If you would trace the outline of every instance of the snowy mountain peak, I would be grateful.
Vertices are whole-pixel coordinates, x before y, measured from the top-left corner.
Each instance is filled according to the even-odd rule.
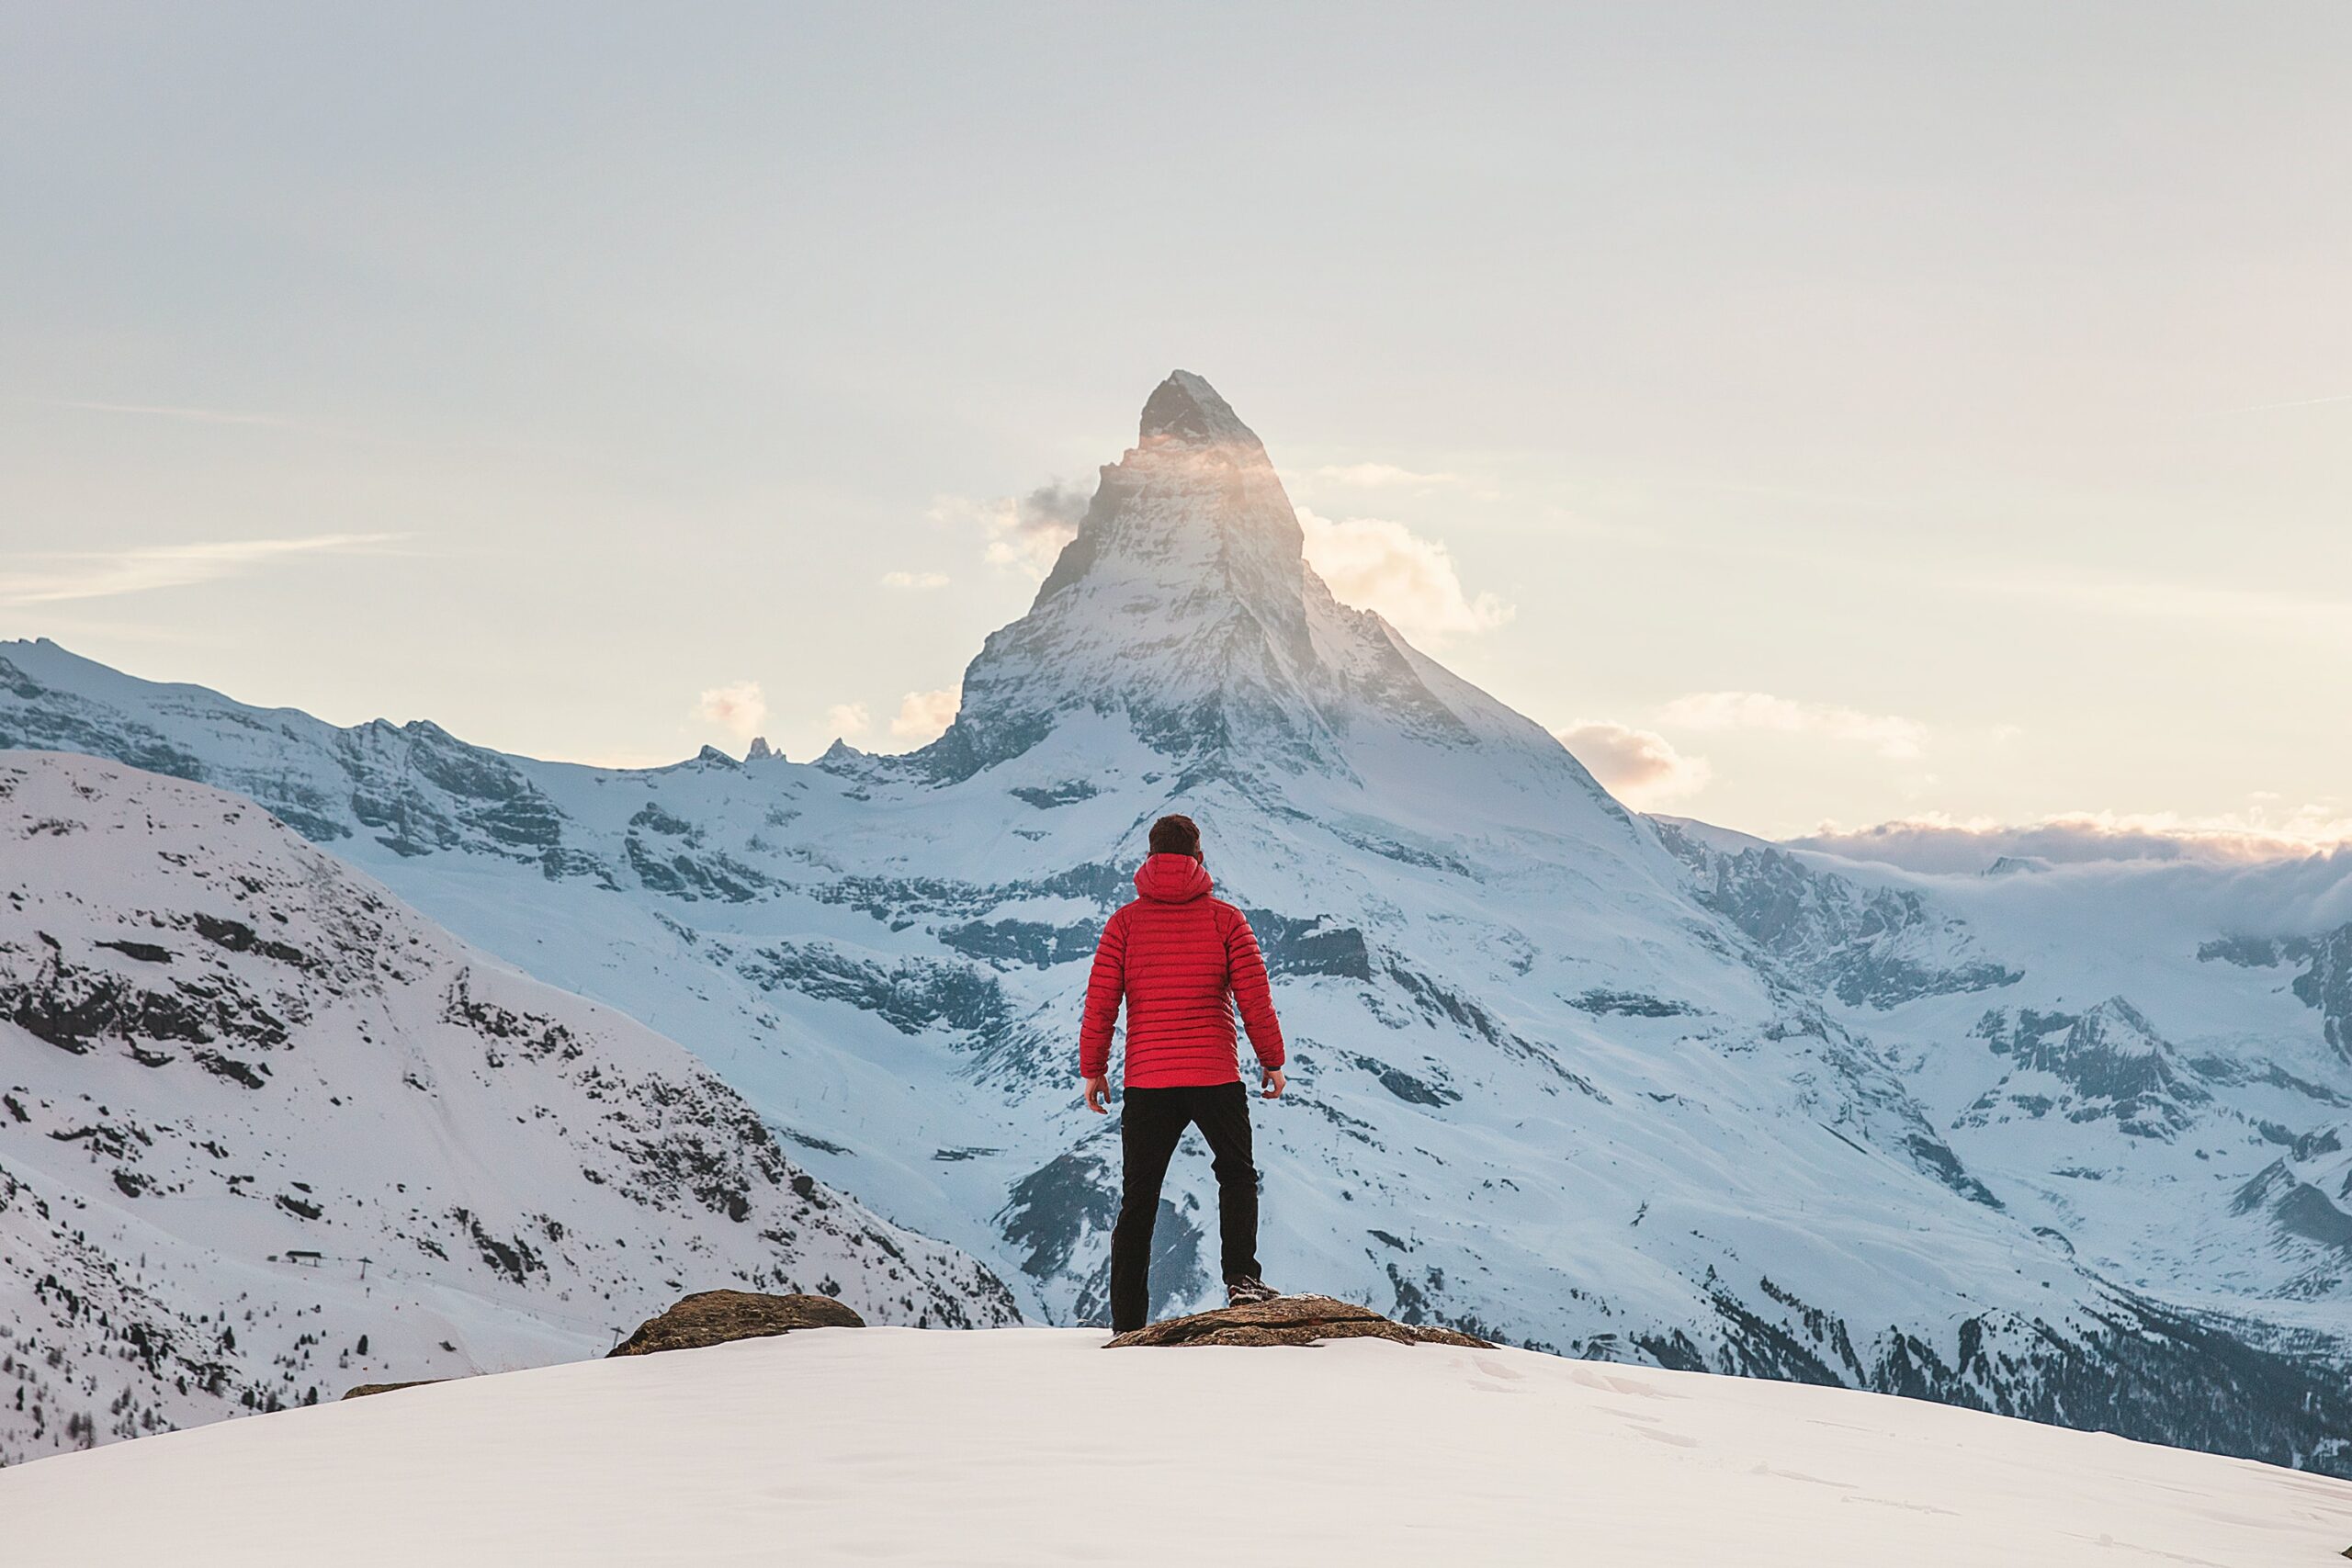
[[[1205,378],[1178,368],[1163,380],[1146,401],[1140,420],[1138,445],[1146,448],[1171,445],[1192,447],[1228,446],[1263,457],[1262,444]]]
[[[1180,369],[1153,390],[1143,410],[1138,445],[1102,469],[1098,491],[1024,618],[992,634],[964,676],[961,713],[947,733],[911,764],[933,780],[959,780],[1034,751],[1082,714],[1113,719],[1187,780],[1272,770],[1361,780],[1367,749],[1385,739],[1513,758],[1505,768],[1532,768],[1532,788],[1589,800],[1599,788],[1543,729],[1425,659],[1375,614],[1340,604],[1305,560],[1303,529],[1263,445],[1205,379]]]
[[[1153,390],[1141,413],[1138,446],[1102,470],[1101,483],[1079,531],[1039,591],[1037,607],[1089,578],[1118,586],[1142,581],[1171,594],[1189,588],[1204,609],[1235,598],[1278,621],[1297,622],[1305,537],[1261,442],[1203,378],[1177,370]]]

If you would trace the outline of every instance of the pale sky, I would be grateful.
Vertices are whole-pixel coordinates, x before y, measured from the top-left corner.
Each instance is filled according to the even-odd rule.
[[[2352,8],[2342,4],[1597,6],[150,6],[0,0],[0,637],[48,636],[108,664],[351,721],[430,716],[468,739],[539,756],[658,762],[760,733],[803,759],[843,728],[875,750],[927,739],[983,635],[1024,610],[1051,537],[1052,486],[1089,489],[1169,368],[1206,375],[1267,441],[1341,595],[1381,607],[1461,672],[1559,731],[1636,803],[1775,835],[1920,816],[2020,824],[2053,818],[2352,834]]]

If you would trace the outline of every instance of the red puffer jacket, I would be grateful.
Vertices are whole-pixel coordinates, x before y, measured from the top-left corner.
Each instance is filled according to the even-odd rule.
[[[1267,970],[1254,934],[1240,909],[1208,894],[1214,885],[1204,867],[1187,854],[1151,854],[1134,875],[1139,897],[1113,913],[1102,934],[1090,977],[1080,1036],[1080,1072],[1088,1077],[1106,1075],[1114,1030],[1123,997],[1127,1010],[1125,1083],[1131,1088],[1210,1086],[1238,1081],[1236,1006],[1260,1063],[1271,1071],[1285,1061],[1283,1042],[1271,999]]]

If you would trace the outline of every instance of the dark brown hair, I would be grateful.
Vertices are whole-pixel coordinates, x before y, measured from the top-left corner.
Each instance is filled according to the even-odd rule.
[[[1161,818],[1153,824],[1149,836],[1150,853],[1171,853],[1198,857],[1201,852],[1201,840],[1198,826],[1187,816],[1171,814]]]

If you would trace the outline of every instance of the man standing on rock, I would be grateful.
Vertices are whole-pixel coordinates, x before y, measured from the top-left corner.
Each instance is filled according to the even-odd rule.
[[[1230,1304],[1267,1300],[1279,1294],[1261,1280],[1256,1253],[1258,1199],[1248,1100],[1238,1065],[1237,1010],[1261,1067],[1264,1098],[1283,1093],[1285,1051],[1260,947],[1241,909],[1211,895],[1198,829],[1189,817],[1170,814],[1152,825],[1148,856],[1133,878],[1139,897],[1113,914],[1101,935],[1089,982],[1080,1036],[1080,1071],[1086,1105],[1096,1113],[1108,1113],[1108,1067],[1114,1028],[1124,998],[1127,1018],[1122,1118],[1123,1197],[1112,1243],[1110,1296],[1114,1332],[1124,1333],[1145,1325],[1151,1238],[1165,1171],[1187,1125],[1198,1125],[1212,1151],[1219,1193],[1222,1269]]]

